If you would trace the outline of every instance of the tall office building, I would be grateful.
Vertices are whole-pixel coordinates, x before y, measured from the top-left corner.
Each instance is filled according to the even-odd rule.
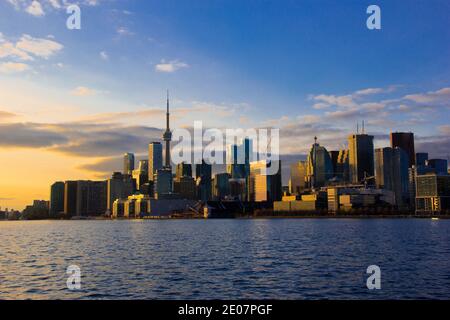
[[[250,164],[253,160],[253,142],[250,138],[245,138],[240,140],[237,144],[232,144],[227,146],[226,159],[227,157],[227,173],[229,173],[232,179],[237,179],[246,178],[249,176],[250,168]]]
[[[160,199],[167,195],[172,194],[173,188],[173,181],[172,172],[170,168],[164,168],[162,169],[158,169],[155,174],[154,177],[154,196],[156,199]]]
[[[102,215],[106,212],[107,202],[107,185],[106,181],[77,181],[77,195],[76,216],[98,216]]]
[[[229,196],[230,194],[230,186],[229,182],[230,178],[230,174],[226,173],[219,173],[214,175],[214,179],[212,181],[212,195],[213,199],[217,201]]]
[[[141,191],[141,186],[147,183],[148,182],[149,174],[148,166],[149,164],[148,160],[140,160],[139,163],[138,169],[134,170],[133,171],[132,177],[135,181],[136,187],[137,190]]]
[[[156,171],[163,168],[162,151],[162,144],[159,142],[151,142],[149,145],[149,152],[148,167],[149,181],[153,181]]]
[[[164,167],[167,168],[171,168],[170,146],[170,145],[172,134],[170,130],[170,124],[169,117],[170,119],[169,106],[169,93],[167,90],[167,97],[166,124],[166,129],[163,135],[163,139],[165,143],[165,158]]]
[[[135,158],[133,153],[126,153],[125,152],[123,162],[124,160],[123,167],[123,174],[131,176],[133,171],[135,167]]]
[[[362,183],[366,178],[374,176],[374,146],[373,141],[374,137],[370,135],[364,133],[360,134],[356,133],[348,136],[349,154],[349,170],[350,182],[356,184]],[[373,180],[368,180],[368,184],[372,184]]]
[[[315,136],[315,143],[313,144],[307,159],[307,179],[308,183],[311,188],[316,188],[320,187],[325,186],[326,182],[333,177],[333,166],[332,161],[328,152],[325,147],[321,146],[317,143],[317,139]]]
[[[336,172],[333,174],[343,182],[348,182],[350,181],[349,162],[349,150],[340,150],[339,153],[336,168]]]
[[[336,177],[337,175],[338,164],[338,160],[340,152],[340,151],[335,150],[337,151],[329,151],[329,155],[332,163],[333,173],[333,177]]]
[[[430,159],[426,161],[426,165],[431,168],[433,168],[436,173],[442,175],[444,175],[448,174],[448,163],[446,159]]]
[[[400,148],[393,148],[388,147],[384,148],[375,149],[375,179],[377,188],[394,191],[397,206],[402,207],[409,205],[409,185],[408,170],[409,160],[408,156],[404,150]]]
[[[261,161],[250,162],[249,192],[249,200],[257,202],[270,202],[277,201],[281,200],[282,196],[281,165],[279,161],[275,161],[261,160]],[[273,165],[278,166],[279,169],[278,172],[272,175],[267,175],[266,172],[267,168],[271,167]]]
[[[183,162],[176,165],[176,176],[177,178],[186,177],[192,177],[192,165],[184,162]]]
[[[50,199],[50,207],[49,214],[50,212],[50,217],[54,217],[58,215],[60,213],[64,212],[64,191],[65,187],[64,182],[56,182],[51,186]]]
[[[194,200],[196,199],[196,183],[194,178],[190,176],[182,176],[180,177],[176,177],[173,183],[173,187],[174,193],[179,195],[179,197],[183,199]]]
[[[197,198],[202,201],[208,201],[212,199],[212,167],[209,163],[208,165],[203,159],[201,164],[196,164],[196,180],[197,194]]]
[[[393,132],[391,133],[390,134],[390,138],[391,146],[394,150],[397,147],[403,149],[407,154],[409,161],[408,160],[409,166],[410,167],[416,164],[415,154],[414,141],[414,134],[411,132]]]
[[[65,182],[64,191],[64,213],[67,217],[71,217],[76,215],[77,201],[77,187],[78,181],[67,181]]]
[[[118,199],[125,199],[129,196],[133,194],[133,184],[131,179],[124,177],[122,173],[118,172],[114,172],[111,178],[107,180],[107,199],[106,214],[112,214],[113,205],[114,201]]]
[[[289,192],[292,194],[299,194],[304,190],[307,188],[307,182],[306,178],[307,174],[307,162],[305,161],[299,161],[291,165],[290,169]]]
[[[428,159],[428,153],[416,153],[416,165],[419,166],[425,166]]]

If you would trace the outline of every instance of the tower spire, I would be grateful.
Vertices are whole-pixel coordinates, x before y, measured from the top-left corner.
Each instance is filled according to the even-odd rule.
[[[171,168],[170,145],[172,135],[170,129],[170,118],[169,107],[170,109],[169,102],[169,90],[167,90],[166,120],[166,129],[163,135],[163,139],[165,142],[165,168]]]

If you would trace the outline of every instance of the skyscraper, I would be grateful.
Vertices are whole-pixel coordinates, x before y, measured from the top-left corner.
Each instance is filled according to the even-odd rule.
[[[112,214],[113,205],[114,201],[118,199],[126,199],[129,195],[133,194],[133,185],[131,179],[127,179],[119,172],[114,172],[111,178],[107,180],[107,203],[106,210],[107,214]]]
[[[253,160],[253,144],[252,140],[248,138],[245,138],[240,140],[237,144],[232,144],[227,146],[227,150],[226,154],[227,160],[227,173],[229,173],[233,179],[247,178],[249,174],[250,170],[250,164]]]
[[[394,148],[387,147],[383,148],[375,149],[375,179],[377,188],[378,188],[394,191],[397,206],[402,207],[408,205],[409,191],[408,168],[409,161],[408,160],[408,156],[404,150],[400,148]]]
[[[64,214],[68,217],[75,216],[76,214],[77,200],[77,186],[78,182],[76,181],[67,181],[65,182],[64,191]]]
[[[135,167],[135,158],[133,153],[125,153],[124,155],[124,159],[123,174],[131,176],[133,171]]]
[[[163,139],[165,142],[165,163],[164,167],[167,168],[171,168],[170,146],[170,145],[172,134],[170,130],[170,126],[169,119],[170,115],[169,110],[169,93],[167,90],[167,101],[166,122],[166,129],[163,135]]]
[[[340,150],[339,153],[336,168],[336,172],[333,174],[337,177],[342,181],[345,182],[349,182],[350,178],[349,177],[349,151],[347,150]]]
[[[201,164],[196,164],[196,178],[197,194],[197,198],[202,201],[208,201],[212,199],[212,167],[209,163],[208,165],[203,159]]]
[[[176,176],[177,178],[186,177],[192,177],[192,165],[184,162],[183,162],[176,165]]]
[[[272,175],[267,175],[266,170],[273,165],[278,166],[280,169],[282,164],[278,163],[277,165],[276,161],[260,160],[262,161],[255,161],[250,163],[249,191],[249,200],[257,202],[269,202],[278,201],[282,199],[282,194],[281,169],[278,170],[278,172]]]
[[[414,140],[414,134],[411,132],[390,132],[390,138],[391,146],[394,150],[397,147],[402,149],[406,152],[409,159],[409,167],[410,167],[416,163],[415,155]]]
[[[172,172],[170,168],[164,168],[162,169],[158,169],[155,174],[154,177],[154,196],[156,199],[160,199],[167,195],[172,193],[173,187],[173,181]]]
[[[51,186],[50,203],[50,217],[54,217],[58,214],[64,211],[64,182],[56,182]]]
[[[97,216],[102,215],[106,212],[107,202],[107,185],[106,181],[77,181],[77,195],[76,216]]]
[[[425,166],[428,159],[428,153],[424,153],[423,152],[419,153],[416,153],[416,165],[419,166]]]
[[[328,180],[333,177],[333,166],[332,161],[328,152],[325,147],[321,146],[317,143],[317,138],[315,138],[315,143],[313,144],[307,159],[307,180],[311,188],[315,188],[324,186]]]
[[[364,133],[360,134],[356,133],[348,136],[349,154],[349,165],[350,181],[355,184],[358,184],[364,181],[366,177],[370,177],[374,176],[374,148],[373,141],[374,137],[370,135]],[[369,183],[373,182],[371,180]]]
[[[132,178],[135,180],[136,184],[136,188],[137,190],[141,190],[141,186],[146,183],[148,182],[149,175],[148,170],[148,160],[140,160],[139,163],[138,169],[134,170],[133,169],[133,173]]]
[[[154,180],[154,176],[157,170],[162,169],[163,165],[162,156],[162,144],[159,142],[151,142],[149,145],[149,152],[148,167],[149,181],[153,181]]]
[[[428,167],[433,168],[436,173],[442,175],[447,175],[448,173],[448,161],[445,159],[430,159],[426,161],[426,163]]]
[[[303,190],[307,188],[307,183],[306,179],[307,171],[307,162],[305,161],[299,161],[291,165],[290,170],[289,192],[292,194],[300,194]]]

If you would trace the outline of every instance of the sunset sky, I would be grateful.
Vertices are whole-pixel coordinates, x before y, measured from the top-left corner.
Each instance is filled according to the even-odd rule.
[[[48,199],[51,182],[72,179],[98,179],[108,177],[113,170],[121,170],[121,155],[128,151],[144,156],[149,142],[160,138],[164,124],[165,90],[170,89],[172,100],[172,127],[192,127],[194,120],[202,120],[205,127],[231,128],[272,127],[280,128],[282,154],[292,159],[299,158],[309,150],[315,135],[328,150],[345,148],[347,135],[356,130],[356,122],[365,120],[367,132],[376,136],[376,146],[387,146],[389,131],[413,131],[416,135],[416,151],[430,152],[430,157],[448,158],[450,151],[450,2],[446,0],[414,1],[376,1],[382,12],[382,30],[366,29],[366,8],[374,1],[270,1],[230,0],[226,1],[60,0],[0,0],[0,208],[22,209],[34,199]],[[80,4],[82,16],[81,30],[67,30],[65,9],[68,2]]]

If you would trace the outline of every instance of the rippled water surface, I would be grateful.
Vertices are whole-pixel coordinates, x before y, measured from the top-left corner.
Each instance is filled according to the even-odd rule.
[[[402,219],[275,219],[271,220],[173,220],[151,221],[53,221],[31,222],[0,222],[0,299],[217,299],[266,298],[289,299],[348,298],[354,299],[407,298],[450,299],[450,220]],[[82,288],[78,291],[69,291],[66,286],[66,267],[74,264],[80,266],[82,274]],[[366,289],[367,267],[374,264],[381,268],[381,290]]]

